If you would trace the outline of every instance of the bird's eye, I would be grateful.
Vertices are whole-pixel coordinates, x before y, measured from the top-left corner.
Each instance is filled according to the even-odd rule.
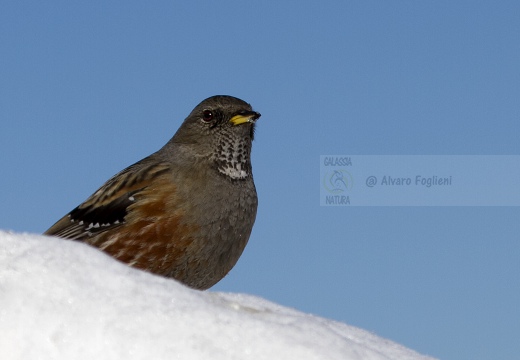
[[[203,112],[203,116],[202,118],[204,122],[208,122],[212,121],[214,117],[214,113],[210,110],[204,110]]]

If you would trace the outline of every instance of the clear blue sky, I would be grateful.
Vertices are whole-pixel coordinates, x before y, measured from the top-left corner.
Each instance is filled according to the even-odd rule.
[[[335,154],[383,155],[520,155],[520,3],[515,1],[342,1],[184,2],[90,1],[80,2],[2,1],[0,5],[0,229],[41,233],[84,199],[113,174],[161,147],[175,132],[183,119],[200,100],[215,94],[230,94],[244,99],[262,113],[253,150],[253,166],[260,202],[256,225],[246,251],[232,272],[214,290],[255,294],[294,308],[358,326],[427,354],[446,359],[513,359],[520,351],[520,207],[320,207],[320,155]]]

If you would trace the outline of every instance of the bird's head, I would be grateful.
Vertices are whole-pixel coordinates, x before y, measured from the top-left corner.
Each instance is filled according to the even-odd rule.
[[[197,105],[183,123],[171,141],[175,145],[182,148],[182,152],[187,152],[200,159],[206,159],[214,163],[219,172],[234,179],[245,179],[251,175],[251,168],[250,157],[252,142],[254,137],[255,123],[261,115],[257,112],[253,111],[251,106],[243,100],[230,96],[219,95],[208,98]]]

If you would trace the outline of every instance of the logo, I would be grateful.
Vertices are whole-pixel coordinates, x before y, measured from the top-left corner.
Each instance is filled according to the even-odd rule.
[[[330,193],[335,194],[341,194],[348,191],[352,189],[353,185],[353,180],[352,176],[348,171],[341,169],[334,169],[326,172],[322,180],[324,188]]]

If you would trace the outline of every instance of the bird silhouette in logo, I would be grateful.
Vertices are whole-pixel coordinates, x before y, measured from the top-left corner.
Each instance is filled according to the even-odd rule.
[[[333,188],[332,190],[336,192],[342,192],[348,189],[347,183],[346,183],[344,175],[341,171],[335,170],[331,176],[329,181]]]

